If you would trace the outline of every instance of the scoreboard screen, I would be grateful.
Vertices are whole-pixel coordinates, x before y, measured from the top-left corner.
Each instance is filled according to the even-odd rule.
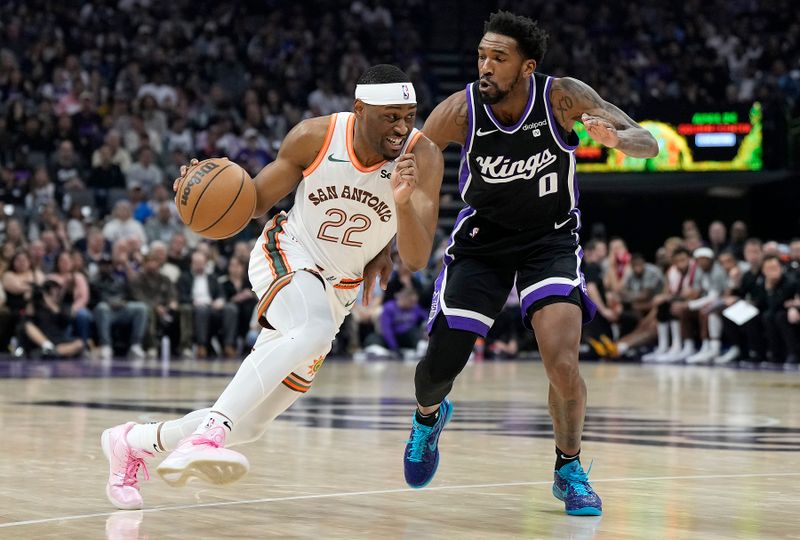
[[[684,171],[691,172],[720,171],[760,171],[762,167],[762,112],[760,104],[756,101],[752,106],[730,107],[718,110],[681,110],[669,108],[657,114],[648,115],[646,120],[641,120],[639,124],[653,134],[659,145],[659,154],[656,158],[645,159],[629,157],[614,149],[609,149],[595,142],[589,137],[582,124],[576,124],[576,132],[581,140],[576,152],[578,172],[599,173]]]

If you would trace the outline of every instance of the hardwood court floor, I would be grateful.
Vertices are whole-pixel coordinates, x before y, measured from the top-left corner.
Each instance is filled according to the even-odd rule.
[[[213,488],[198,484],[174,490],[156,478],[142,485],[147,508],[142,512],[117,512],[103,495],[108,468],[98,445],[103,428],[131,419],[143,421],[175,416],[211,403],[224,386],[235,364],[174,363],[167,371],[113,369],[105,378],[79,364],[50,365],[33,372],[58,378],[0,378],[0,425],[3,437],[0,464],[0,538],[109,539],[303,538],[458,539],[518,538],[631,539],[800,538],[800,373],[699,367],[584,364],[590,399],[583,453],[584,466],[594,459],[591,477],[604,503],[605,514],[599,518],[567,517],[550,492],[554,455],[546,404],[546,383],[541,363],[487,363],[468,366],[454,390],[455,415],[441,440],[442,464],[430,488],[407,490],[402,473],[402,455],[413,406],[413,366],[398,364],[362,365],[332,361],[325,364],[311,392],[297,403],[259,442],[240,447],[253,464],[250,475],[230,488]],[[26,375],[24,366],[0,363],[0,373]]]

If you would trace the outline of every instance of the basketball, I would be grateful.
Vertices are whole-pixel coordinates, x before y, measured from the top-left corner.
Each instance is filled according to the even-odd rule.
[[[248,223],[252,217],[256,206],[256,195],[255,186],[251,178],[243,168],[225,158],[213,158],[202,161],[190,168],[179,184],[176,193],[175,202],[181,219],[191,230],[207,238],[214,239],[221,239],[230,237],[241,231]]]

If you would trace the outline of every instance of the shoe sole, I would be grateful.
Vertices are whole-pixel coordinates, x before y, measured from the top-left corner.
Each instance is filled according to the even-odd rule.
[[[414,485],[407,482],[408,486],[415,489],[420,489],[425,487],[430,484],[438,470],[439,462],[440,462],[439,455],[437,455],[437,459],[432,472],[428,480],[421,484]],[[453,407],[454,406],[450,405],[447,412],[442,429],[443,430],[449,422],[452,416]],[[437,440],[437,451],[438,449],[438,438]]]
[[[602,515],[602,510],[594,507],[583,507],[578,509],[568,510],[564,509],[567,515],[580,516],[597,516]],[[564,497],[561,491],[554,484],[551,489],[553,496],[564,503]]]
[[[106,429],[101,436],[101,447],[104,455],[109,463],[109,475],[111,475],[110,454],[110,445],[109,436],[110,429]],[[105,492],[108,500],[114,507],[123,510],[142,510],[143,505],[126,506],[121,504],[113,499],[110,493],[110,486],[107,480]]]
[[[193,478],[215,485],[226,485],[234,483],[246,475],[249,470],[249,464],[235,461],[224,461],[208,459],[200,459],[191,462],[183,467],[172,467],[162,464],[157,467],[157,472],[164,482],[173,487],[182,487]]]

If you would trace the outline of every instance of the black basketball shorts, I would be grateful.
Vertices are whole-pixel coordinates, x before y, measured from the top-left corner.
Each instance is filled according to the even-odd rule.
[[[584,325],[592,320],[597,308],[587,295],[585,282],[580,266],[583,254],[576,232],[566,227],[534,236],[531,232],[507,229],[476,215],[468,206],[459,215],[444,256],[444,264],[436,282],[428,323],[429,333],[438,315],[445,315],[449,328],[469,331],[485,337],[504,305],[515,283],[524,326],[531,329],[530,320],[533,312],[547,304],[559,301],[578,303],[582,309]]]

